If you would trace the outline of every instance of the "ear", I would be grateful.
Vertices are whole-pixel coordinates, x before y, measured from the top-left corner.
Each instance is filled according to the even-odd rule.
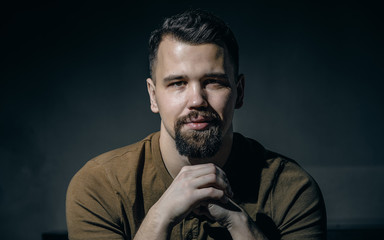
[[[151,78],[147,78],[146,83],[147,81],[147,88],[150,99],[150,107],[152,112],[154,113],[158,113],[159,111],[156,99],[156,87],[154,82]]]
[[[243,104],[244,92],[245,82],[245,78],[243,74],[241,74],[238,76],[237,87],[237,96],[235,108],[237,109],[241,108]]]

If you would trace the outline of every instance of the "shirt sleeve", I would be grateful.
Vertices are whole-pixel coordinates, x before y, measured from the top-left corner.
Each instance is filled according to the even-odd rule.
[[[286,240],[315,240],[326,239],[326,214],[324,201],[320,190],[315,180],[295,163],[293,162],[283,160],[279,174],[275,180],[276,180],[272,194],[272,203],[271,210],[276,223],[281,235],[281,239]]]
[[[117,192],[113,188],[103,167],[94,161],[90,161],[74,176],[69,185],[67,192],[66,207],[66,211],[68,234],[70,240],[90,239],[105,239],[114,240],[129,239],[124,233],[124,228],[122,223],[121,214],[122,209],[120,199]]]

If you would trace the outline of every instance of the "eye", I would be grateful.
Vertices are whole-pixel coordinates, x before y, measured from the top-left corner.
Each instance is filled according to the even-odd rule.
[[[228,87],[229,85],[228,81],[226,79],[212,78],[208,78],[210,79],[206,79],[205,83],[206,87],[207,85],[211,86],[222,87]]]
[[[168,86],[173,87],[181,87],[187,84],[186,83],[185,81],[173,81],[175,82],[171,82]]]
[[[207,79],[206,82],[206,84],[213,84],[218,83],[220,82],[216,79]]]

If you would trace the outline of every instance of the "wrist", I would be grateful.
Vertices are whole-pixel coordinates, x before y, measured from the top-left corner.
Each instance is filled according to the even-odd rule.
[[[170,220],[167,216],[168,215],[156,207],[156,205],[153,205],[149,210],[142,224],[144,224],[149,225],[154,232],[163,233],[169,233],[173,226],[171,221]]]

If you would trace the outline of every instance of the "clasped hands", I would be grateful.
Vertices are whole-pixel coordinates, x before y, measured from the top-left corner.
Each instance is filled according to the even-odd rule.
[[[183,167],[170,186],[153,207],[154,207],[165,223],[168,223],[170,227],[174,226],[185,218],[188,214],[192,212],[198,215],[204,215],[212,220],[217,222],[228,229],[232,227],[233,225],[244,213],[241,208],[232,201],[233,193],[227,178],[223,170],[212,163],[188,166]]]

